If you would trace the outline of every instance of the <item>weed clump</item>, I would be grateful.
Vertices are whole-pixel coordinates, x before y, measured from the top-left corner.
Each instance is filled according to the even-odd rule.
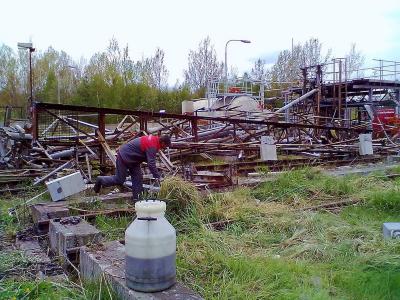
[[[292,171],[284,173],[278,176],[275,180],[271,182],[267,182],[263,184],[257,189],[252,193],[254,197],[260,200],[269,201],[274,201],[281,202],[285,203],[290,202],[296,198],[304,198],[308,196],[312,193],[312,187],[308,182],[315,180],[320,174],[319,170],[310,169],[309,167],[305,169]]]
[[[400,192],[398,188],[394,188],[384,191],[379,191],[373,192],[368,195],[367,196],[367,201],[368,205],[372,207],[380,210],[389,211],[400,211]]]
[[[263,201],[272,201],[297,207],[320,204],[329,201],[339,201],[344,197],[348,197],[353,194],[356,190],[349,177],[333,177],[323,174],[320,169],[312,168],[305,168],[284,173],[279,176],[273,181],[264,183],[252,192],[252,196]]]
[[[183,215],[192,209],[195,209],[199,212],[203,211],[204,205],[201,197],[198,191],[194,185],[178,177],[168,177],[162,182],[159,194],[160,198],[166,201],[167,206],[167,210],[179,216]]]

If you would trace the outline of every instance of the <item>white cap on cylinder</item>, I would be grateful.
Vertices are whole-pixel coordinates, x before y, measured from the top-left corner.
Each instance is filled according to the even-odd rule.
[[[145,201],[140,201],[135,203],[135,209],[138,215],[139,214],[154,214],[161,213],[165,212],[166,208],[166,204],[164,201],[156,200],[143,200]]]

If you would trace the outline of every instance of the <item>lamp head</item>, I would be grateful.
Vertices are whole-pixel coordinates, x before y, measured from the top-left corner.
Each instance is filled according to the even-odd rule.
[[[18,48],[21,48],[28,49],[33,47],[33,44],[31,43],[19,43],[17,44]]]

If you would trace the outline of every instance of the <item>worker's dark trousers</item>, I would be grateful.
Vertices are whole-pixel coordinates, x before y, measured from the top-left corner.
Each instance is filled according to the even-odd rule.
[[[120,156],[118,154],[116,161],[116,174],[112,176],[101,176],[97,177],[97,181],[103,186],[106,187],[118,185],[123,185],[129,172],[132,182],[132,191],[134,200],[139,200],[139,195],[141,194],[143,187],[143,181],[142,172],[140,167],[140,163],[135,163],[127,165],[123,162]]]

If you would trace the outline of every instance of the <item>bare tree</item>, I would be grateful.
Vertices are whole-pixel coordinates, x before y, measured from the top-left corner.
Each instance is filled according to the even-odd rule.
[[[127,44],[126,46],[123,50],[122,56],[121,67],[121,71],[125,86],[136,81],[137,81],[137,75],[135,71],[135,66],[133,61],[129,56],[129,49]]]
[[[331,57],[331,52],[330,48],[324,56],[322,53],[322,43],[316,38],[311,38],[303,44],[301,48],[300,55],[301,56],[296,59],[299,59],[299,65],[302,67],[310,66],[314,66],[320,64],[324,64],[328,62],[328,61]]]
[[[239,71],[237,67],[235,66],[231,66],[229,71],[228,74],[228,81],[233,84],[238,81],[239,77]]]
[[[59,66],[59,54],[54,48],[50,47],[44,52],[37,51],[32,59],[34,72],[33,76],[34,86],[34,94],[43,100],[48,101],[55,101],[57,98],[57,90]]]
[[[149,58],[143,58],[135,64],[135,69],[139,76],[139,81],[148,85],[155,88],[160,89],[167,85],[168,75],[168,71],[165,65],[164,60],[164,51],[158,47],[154,56]]]
[[[293,58],[292,53],[288,50],[284,50],[279,53],[276,63],[272,66],[271,71],[271,76],[270,80],[276,82],[290,82],[295,80],[298,76],[300,70],[299,61],[297,61]]]
[[[123,76],[123,66],[124,54],[122,54],[117,41],[114,37],[110,41],[106,51],[104,52],[95,53],[91,58],[89,62],[85,67],[85,71],[84,71],[86,79],[92,79],[95,77],[102,78],[107,85],[111,86]]]
[[[150,82],[150,70],[149,72],[150,66],[150,59],[143,56],[141,59],[136,62],[134,68],[135,68],[135,72],[137,75],[137,81],[138,83],[142,83],[149,84]]]
[[[116,73],[120,73],[121,69],[121,65],[122,59],[121,53],[118,42],[114,36],[110,41],[107,50],[106,54],[107,56],[108,68],[113,70]]]
[[[121,63],[121,59],[120,50],[117,42],[115,39],[111,39],[108,47],[105,52],[99,52],[94,54],[91,58],[89,62],[85,67],[85,78],[90,80],[94,78],[101,78],[109,86],[113,85],[120,76]]]
[[[168,71],[165,65],[164,59],[165,55],[163,50],[157,47],[155,55],[151,58],[150,68],[151,80],[151,86],[155,87],[159,89],[167,85],[168,75]]]
[[[90,79],[96,76],[102,76],[105,72],[107,68],[108,63],[106,54],[103,52],[98,52],[93,55],[90,59],[87,65],[85,66],[84,75],[86,79]]]
[[[356,73],[363,65],[365,60],[365,56],[359,51],[356,50],[356,45],[357,44],[353,43],[350,48],[350,50],[348,54],[346,54],[347,74],[348,77],[351,78],[352,74]]]
[[[267,79],[267,74],[266,65],[265,61],[261,59],[257,59],[255,62],[250,74],[250,76],[253,80],[264,81]]]
[[[18,96],[21,89],[21,83],[18,77],[18,62],[14,52],[13,52],[11,48],[3,44],[0,48],[0,96],[4,97],[1,102],[11,103],[16,103],[20,100]]]
[[[207,85],[207,81],[214,78],[221,78],[223,70],[223,64],[218,62],[215,49],[211,42],[209,36],[199,43],[198,49],[196,51],[190,50],[188,57],[188,69],[184,70],[185,84],[193,91],[199,90],[205,88]]]
[[[331,57],[331,52],[330,48],[323,56],[322,45],[317,38],[311,38],[303,44],[299,44],[294,47],[292,51],[284,50],[279,53],[277,61],[271,68],[270,80],[284,83],[283,86],[290,84],[291,82],[295,82],[301,79],[301,68],[308,66],[313,66],[327,63]]]
[[[64,51],[56,51],[54,48],[50,47],[44,52],[36,52],[34,62],[34,87],[36,95],[47,101],[52,101],[56,99],[64,100],[70,98],[76,89],[78,84],[77,80],[75,80],[77,74],[79,74],[79,69],[70,56]]]

